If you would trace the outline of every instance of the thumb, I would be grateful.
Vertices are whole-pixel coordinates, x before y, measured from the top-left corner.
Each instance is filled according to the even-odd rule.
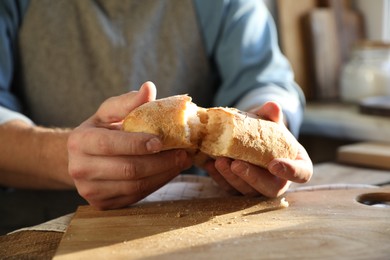
[[[275,102],[271,101],[267,102],[257,111],[257,114],[260,118],[271,121],[281,124],[284,121],[282,109],[281,109],[280,105]]]
[[[157,91],[155,85],[151,82],[146,82],[140,87],[139,91],[133,91],[123,94],[119,96],[112,97],[103,102],[99,108],[94,116],[94,121],[97,123],[114,123],[122,121],[126,117],[129,112],[133,110],[137,107],[143,104],[156,99],[156,93]]]
[[[138,92],[132,92],[136,95],[130,99],[132,100],[127,99],[129,98],[123,98],[125,99],[123,104],[125,107],[123,108],[127,111],[125,111],[125,115],[122,118],[126,116],[129,112],[133,110],[137,107],[143,104],[156,99],[156,95],[157,91],[155,86],[153,82],[148,81],[148,82],[143,83]]]

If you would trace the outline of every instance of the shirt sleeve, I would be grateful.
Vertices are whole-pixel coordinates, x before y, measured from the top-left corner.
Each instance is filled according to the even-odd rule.
[[[15,69],[17,36],[22,19],[22,17],[28,5],[28,1],[8,0],[2,0],[0,3],[0,75],[0,124],[17,119],[30,123],[33,123],[28,118],[21,113],[22,109],[20,102],[14,93],[13,85],[14,73]]]
[[[272,17],[262,0],[195,0],[195,5],[198,15],[199,22],[204,39],[207,52],[209,56],[215,64],[220,76],[221,83],[214,101],[215,106],[235,106],[241,110],[245,110],[256,105],[260,105],[267,101],[274,101],[280,104],[288,122],[290,130],[297,137],[301,123],[305,101],[302,90],[295,82],[291,67],[285,56],[281,53],[278,43],[276,27]]]

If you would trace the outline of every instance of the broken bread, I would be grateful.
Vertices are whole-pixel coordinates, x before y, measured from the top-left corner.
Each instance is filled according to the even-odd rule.
[[[179,95],[157,100],[143,104],[132,111],[128,114],[123,123],[123,130],[130,132],[140,132],[152,134],[159,136],[162,140],[164,150],[183,148],[196,150],[198,147],[199,134],[203,125],[200,121],[198,114],[198,107],[192,102],[190,97],[186,95]]]
[[[221,156],[242,160],[262,167],[267,168],[269,162],[276,158],[296,158],[298,150],[297,141],[283,125],[253,117],[248,114],[233,108],[216,107],[207,109],[198,106],[191,101],[191,97],[184,95],[177,95],[149,102],[142,105],[130,112],[123,122],[123,130],[129,132],[140,132],[154,134],[160,137],[163,143],[163,150],[182,148],[197,154],[199,158],[194,160],[198,166],[208,156],[214,158]]]
[[[211,108],[207,110],[208,120],[206,127],[206,134],[201,143],[200,150],[204,153],[214,157],[221,156],[245,161],[262,167],[267,168],[269,162],[276,158],[286,158],[295,159],[298,151],[296,140],[286,128],[274,122],[260,119],[252,117],[248,114],[233,108]]]

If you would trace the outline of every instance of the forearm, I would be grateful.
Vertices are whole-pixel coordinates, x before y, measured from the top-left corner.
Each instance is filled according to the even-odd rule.
[[[0,185],[7,187],[35,189],[65,189],[74,187],[73,182],[68,174],[68,160],[66,144],[69,132],[68,130],[43,128],[29,125],[21,121],[16,120],[0,125]]]

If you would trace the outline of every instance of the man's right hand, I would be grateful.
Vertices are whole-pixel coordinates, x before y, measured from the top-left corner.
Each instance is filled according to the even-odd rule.
[[[95,114],[72,131],[68,140],[69,173],[74,181],[80,195],[86,199],[90,204],[100,209],[109,209],[125,207],[142,199],[168,182],[185,169],[189,168],[192,164],[192,160],[184,150],[161,151],[162,147],[161,141],[154,135],[142,133],[130,133],[121,131],[121,122],[130,111],[146,102],[154,100],[156,95],[155,86],[150,82],[145,82],[139,91],[135,91],[119,96],[110,98],[103,103]]]

